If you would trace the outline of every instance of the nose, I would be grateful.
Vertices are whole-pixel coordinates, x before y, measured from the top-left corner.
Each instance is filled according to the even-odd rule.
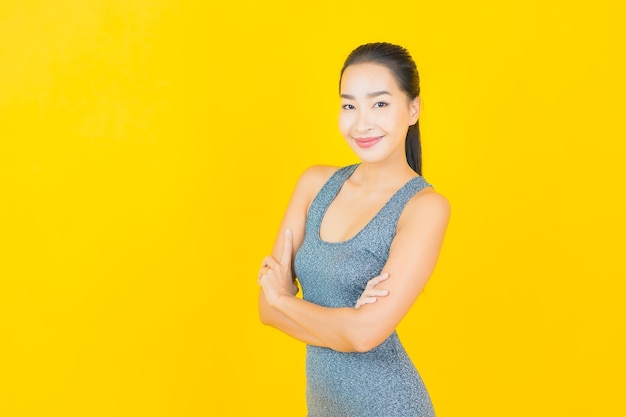
[[[372,129],[372,121],[369,112],[366,110],[360,110],[358,113],[358,117],[355,126],[355,130],[360,133],[364,133]]]

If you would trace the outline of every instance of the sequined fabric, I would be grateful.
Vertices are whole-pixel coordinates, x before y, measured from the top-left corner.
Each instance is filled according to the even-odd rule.
[[[365,353],[345,353],[326,348],[307,345],[306,365],[308,417],[434,417],[434,410],[428,393],[421,378],[394,331],[382,344]],[[295,258],[295,271],[302,287],[304,299],[326,307],[353,307],[370,279],[380,274],[387,260],[399,217],[405,205],[414,194],[423,188],[431,185],[420,176],[413,178],[397,191],[381,210],[358,234],[346,241],[334,243],[321,240],[319,231],[321,222],[327,209],[347,179],[359,165],[352,165],[337,170],[319,192],[312,203],[307,216],[305,238]]]

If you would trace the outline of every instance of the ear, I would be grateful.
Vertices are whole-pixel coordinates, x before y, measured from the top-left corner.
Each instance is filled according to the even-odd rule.
[[[414,125],[418,120],[420,112],[421,106],[421,96],[420,98],[419,96],[409,102],[410,125]]]

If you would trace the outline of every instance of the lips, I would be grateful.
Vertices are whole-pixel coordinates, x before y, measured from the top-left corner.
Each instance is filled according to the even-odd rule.
[[[375,145],[381,140],[382,140],[383,136],[378,136],[376,137],[354,138],[355,143],[361,148],[369,148]]]

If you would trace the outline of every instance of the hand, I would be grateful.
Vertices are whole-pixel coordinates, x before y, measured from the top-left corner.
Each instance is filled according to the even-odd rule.
[[[293,296],[297,293],[298,289],[294,282],[291,267],[293,242],[293,238],[291,230],[287,229],[285,233],[284,247],[280,262],[271,256],[266,257],[259,272],[258,283],[263,289],[266,298],[270,305],[274,305],[280,296]]]
[[[380,283],[388,278],[389,274],[385,273],[375,277],[368,281],[365,289],[356,303],[355,309],[358,309],[362,306],[366,304],[371,304],[376,302],[378,297],[383,297],[388,295],[388,290],[384,289],[376,289],[375,287]]]

